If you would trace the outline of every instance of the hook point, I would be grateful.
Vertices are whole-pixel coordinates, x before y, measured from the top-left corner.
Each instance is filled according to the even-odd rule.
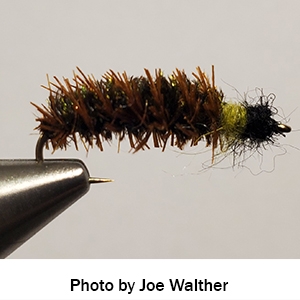
[[[90,184],[95,183],[103,183],[112,182],[115,180],[107,178],[89,177],[91,178],[89,178],[89,182]]]

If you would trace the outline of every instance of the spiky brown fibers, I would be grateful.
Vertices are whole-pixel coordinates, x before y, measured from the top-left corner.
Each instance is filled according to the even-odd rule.
[[[77,149],[77,138],[80,137],[86,147],[96,145],[103,151],[102,142],[111,140],[114,135],[121,141],[127,136],[131,147],[136,151],[149,147],[148,143],[151,136],[153,140],[154,147],[160,147],[164,150],[169,140],[171,145],[181,149],[189,142],[195,146],[202,137],[206,139],[207,145],[211,144],[213,149],[217,148],[219,132],[218,132],[221,104],[223,93],[215,88],[214,81],[214,71],[211,83],[204,72],[198,67],[193,79],[188,79],[184,71],[176,70],[171,76],[165,77],[161,70],[156,70],[155,76],[151,76],[150,72],[145,68],[145,76],[135,77],[128,77],[126,73],[115,73],[111,70],[105,74],[99,82],[92,76],[87,76],[78,68],[79,74],[74,74],[73,83],[66,79],[61,82],[54,76],[55,82],[49,82],[46,88],[50,91],[48,107],[33,104],[43,116],[36,118],[40,123],[37,129],[47,137],[51,143],[54,150],[61,148],[66,148],[70,141],[74,142]]]

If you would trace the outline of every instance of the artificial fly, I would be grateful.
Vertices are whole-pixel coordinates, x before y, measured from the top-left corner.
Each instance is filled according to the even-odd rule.
[[[291,127],[275,120],[276,110],[273,106],[273,100],[266,96],[261,95],[256,103],[249,103],[245,100],[240,103],[226,102],[222,91],[215,86],[214,71],[212,66],[212,80],[198,67],[193,75],[193,79],[189,79],[184,71],[177,70],[166,78],[160,69],[156,70],[154,76],[145,68],[145,76],[135,77],[129,77],[125,72],[121,74],[110,71],[103,75],[102,79],[97,80],[92,76],[87,76],[77,67],[79,74],[75,74],[72,82],[64,78],[62,83],[56,76],[54,82],[48,81],[48,89],[50,93],[48,100],[48,106],[39,106],[32,103],[42,115],[36,119],[40,124],[36,127],[41,133],[46,141],[51,143],[54,151],[60,148],[66,148],[72,140],[77,150],[77,142],[78,136],[86,147],[95,145],[103,152],[103,141],[111,141],[114,135],[120,142],[127,136],[130,146],[135,152],[142,149],[150,148],[149,141],[152,137],[154,147],[161,147],[163,152],[168,143],[181,149],[187,144],[191,146],[196,146],[200,140],[206,140],[206,146],[212,146],[212,161],[217,147],[222,151],[232,150],[235,154],[241,149],[258,149],[266,143],[274,143],[279,136],[291,131]]]

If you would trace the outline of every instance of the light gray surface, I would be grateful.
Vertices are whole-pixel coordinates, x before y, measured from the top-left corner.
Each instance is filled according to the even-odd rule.
[[[198,65],[210,74],[211,65],[215,64],[217,85],[222,87],[227,97],[236,97],[236,93],[228,83],[242,93],[260,86],[267,93],[274,92],[277,96],[275,105],[281,107],[287,115],[298,107],[300,83],[299,1],[51,1],[1,1],[0,18],[0,97],[1,101],[0,120],[1,158],[33,158],[37,134],[33,129],[37,124],[34,119],[36,111],[28,102],[45,103],[48,93],[39,86],[47,83],[45,74],[70,78],[77,65],[85,72],[99,77],[109,69],[141,76],[144,67],[149,69],[162,68],[167,75],[177,67],[191,74]],[[300,258],[300,208],[298,180],[300,166],[299,151],[285,145],[287,153],[277,158],[274,171],[255,176],[245,168],[236,171],[213,168],[195,175],[202,167],[203,162],[209,160],[210,154],[179,155],[170,147],[163,153],[155,149],[135,154],[129,154],[127,142],[122,142],[121,153],[117,154],[117,144],[115,140],[112,146],[105,144],[105,153],[93,148],[87,156],[82,146],[78,153],[72,145],[66,152],[59,151],[52,155],[50,151],[45,152],[46,157],[82,158],[93,176],[110,177],[115,179],[115,183],[92,186],[90,192],[10,256],[12,258]],[[272,169],[274,153],[269,149],[263,153],[263,166],[253,159],[245,163],[254,173],[258,169]],[[299,132],[293,132],[279,142],[299,148]],[[299,130],[299,109],[291,113],[289,125]],[[186,152],[201,152],[202,146],[194,149],[186,148]]]

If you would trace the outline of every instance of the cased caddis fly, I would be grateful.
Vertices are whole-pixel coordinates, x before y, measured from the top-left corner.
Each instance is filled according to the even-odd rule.
[[[212,146],[212,158],[216,148],[220,147],[221,151],[244,149],[256,149],[267,143],[274,143],[277,137],[291,131],[290,127],[275,120],[276,110],[273,106],[273,100],[261,94],[259,101],[250,104],[246,101],[240,103],[226,102],[222,91],[215,86],[214,71],[213,67],[211,81],[201,69],[197,67],[192,79],[188,78],[184,71],[176,70],[170,75],[166,77],[160,69],[156,70],[153,77],[146,68],[144,76],[135,77],[109,71],[98,81],[92,76],[86,76],[79,68],[72,81],[65,79],[61,81],[55,76],[55,82],[48,81],[48,89],[50,93],[47,106],[33,104],[42,115],[36,119],[40,124],[36,127],[55,150],[59,148],[66,148],[72,140],[77,148],[78,136],[86,148],[96,145],[102,152],[104,148],[103,141],[111,141],[115,135],[120,143],[127,136],[131,148],[135,151],[142,149],[150,148],[149,142],[152,138],[154,147],[160,147],[163,151],[167,145],[176,146],[181,150],[187,144],[194,147],[201,140],[205,140],[207,146]]]

